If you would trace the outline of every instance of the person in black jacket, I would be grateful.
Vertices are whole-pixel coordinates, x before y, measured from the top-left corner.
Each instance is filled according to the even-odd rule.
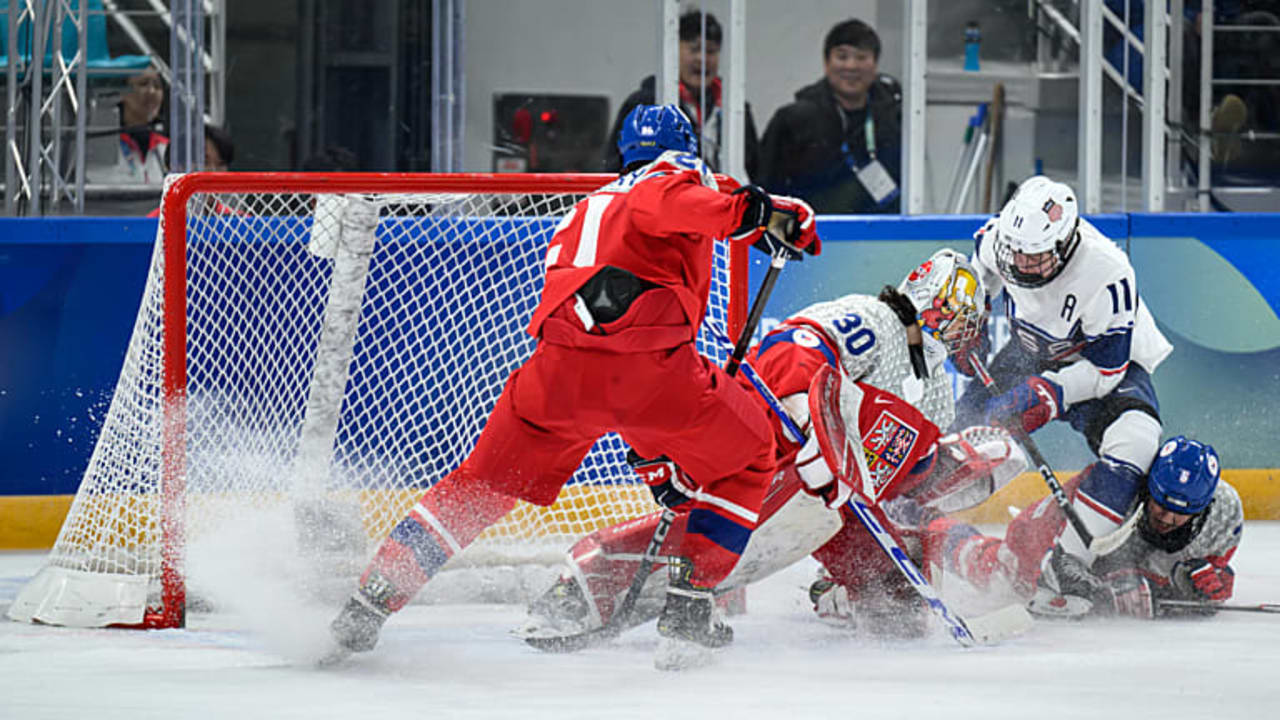
[[[722,156],[724,125],[721,104],[722,96],[718,65],[723,30],[713,14],[690,10],[679,18],[679,92],[680,106],[692,123],[699,138],[699,155],[713,171],[725,172],[727,161]],[[626,98],[620,107],[602,154],[602,170],[616,173],[621,170],[621,159],[616,147],[623,121],[638,104],[656,104],[656,77],[651,75],[642,80],[640,87]],[[750,179],[757,175],[758,137],[749,103],[745,107],[745,168]]]
[[[878,73],[879,39],[872,27],[854,18],[832,26],[824,41],[824,78],[795,92],[795,101],[780,108],[768,123],[762,142],[758,182],[772,193],[802,197],[819,213],[899,213],[901,129],[901,89],[895,79]]]

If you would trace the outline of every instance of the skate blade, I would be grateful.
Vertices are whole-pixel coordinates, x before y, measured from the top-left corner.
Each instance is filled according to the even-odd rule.
[[[316,660],[314,664],[315,668],[323,670],[330,669],[343,665],[353,655],[353,651],[347,648],[335,644]]]
[[[662,638],[655,653],[654,665],[657,670],[664,671],[683,671],[707,666],[714,662],[714,653],[712,649],[689,641],[673,638]]]

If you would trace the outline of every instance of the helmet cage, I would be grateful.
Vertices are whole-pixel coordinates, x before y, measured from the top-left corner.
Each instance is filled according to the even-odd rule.
[[[904,281],[901,289],[911,300],[917,309],[917,321],[922,332],[934,338],[944,345],[949,355],[954,355],[973,346],[982,331],[986,314],[984,293],[976,273],[963,256],[950,250],[941,250],[914,270]]]
[[[978,285],[973,273],[969,269],[957,267],[938,294],[933,297],[930,307],[919,312],[919,323],[922,331],[940,341],[951,355],[968,348],[975,342],[981,331],[985,312],[977,305],[981,301],[976,297]]]
[[[1044,272],[1027,272],[1019,269],[1014,255],[1034,255],[1039,253],[1023,253],[1015,248],[1007,234],[997,231],[995,245],[996,262],[998,271],[1007,282],[1020,287],[1033,288],[1040,287],[1050,282],[1059,275],[1079,244],[1078,218],[1066,237],[1056,242],[1052,249],[1046,251],[1053,260],[1053,266]]]

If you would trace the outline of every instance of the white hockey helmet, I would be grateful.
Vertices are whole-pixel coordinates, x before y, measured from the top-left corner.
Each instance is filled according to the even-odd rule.
[[[997,267],[1005,282],[1024,287],[1039,287],[1049,282],[1061,272],[1078,244],[1079,210],[1074,191],[1068,186],[1038,174],[1024,181],[999,214],[996,227],[995,253]]]
[[[901,283],[898,290],[912,302],[917,312],[917,321],[922,331],[940,341],[951,355],[971,347],[982,331],[987,312],[985,292],[978,274],[965,256],[951,249],[941,249],[912,271]]]

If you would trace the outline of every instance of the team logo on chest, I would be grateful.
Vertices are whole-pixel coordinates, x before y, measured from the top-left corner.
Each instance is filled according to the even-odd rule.
[[[882,411],[863,440],[865,459],[877,493],[894,478],[899,470],[909,457],[918,437],[918,432],[909,425],[887,411]]]

